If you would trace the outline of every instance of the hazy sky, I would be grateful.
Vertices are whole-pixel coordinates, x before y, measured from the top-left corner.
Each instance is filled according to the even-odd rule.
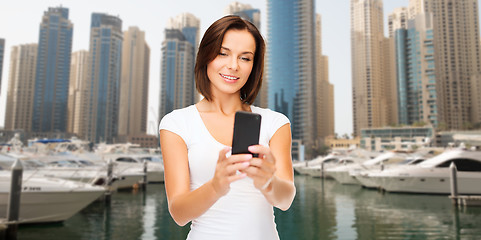
[[[234,1],[226,0],[96,0],[22,0],[9,1],[0,1],[0,37],[6,40],[0,102],[0,127],[4,126],[6,94],[9,72],[10,51],[12,46],[38,42],[39,26],[44,12],[50,7],[62,6],[69,8],[69,18],[74,25],[73,42],[73,51],[82,50],[88,50],[90,29],[90,18],[92,12],[105,13],[120,17],[123,22],[123,31],[130,26],[137,26],[146,33],[146,40],[151,49],[148,127],[148,133],[153,134],[157,131],[158,117],[160,70],[160,51],[161,43],[164,39],[164,30],[168,19],[184,12],[192,13],[201,20],[201,36],[211,23],[223,16],[225,7]],[[335,89],[335,131],[340,135],[352,133],[352,105],[350,39],[350,31],[349,0],[316,0],[316,12],[322,15],[322,40],[323,54],[329,56],[329,78]],[[237,2],[249,4],[253,7],[261,10],[261,31],[267,40],[266,0],[245,0]],[[385,26],[387,22],[387,15],[395,8],[408,5],[409,0],[385,0],[384,4]]]

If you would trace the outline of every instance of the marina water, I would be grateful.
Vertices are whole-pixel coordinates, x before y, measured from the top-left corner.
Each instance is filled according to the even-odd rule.
[[[481,207],[456,207],[451,204],[451,200],[445,195],[434,195],[383,193],[376,190],[368,190],[356,185],[342,185],[332,180],[323,180],[307,176],[295,175],[297,194],[292,206],[287,212],[275,210],[277,227],[281,239],[481,239]],[[114,239],[142,239],[146,240],[163,239],[185,239],[190,227],[178,227],[170,216],[167,207],[164,184],[148,184],[146,192],[137,190],[114,192],[110,206],[101,201],[95,202],[63,223],[19,226],[18,239],[89,239],[109,240]]]

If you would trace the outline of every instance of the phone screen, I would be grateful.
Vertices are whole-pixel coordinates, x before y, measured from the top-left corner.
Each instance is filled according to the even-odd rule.
[[[248,147],[252,145],[256,145],[259,144],[260,129],[261,123],[261,115],[259,114],[248,112],[238,111],[235,115],[234,130],[233,134],[232,149],[232,154],[249,154]]]

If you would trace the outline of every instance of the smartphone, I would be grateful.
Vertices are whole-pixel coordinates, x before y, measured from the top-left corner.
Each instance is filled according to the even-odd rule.
[[[261,121],[261,115],[256,113],[246,112],[242,111],[238,111],[235,115],[234,129],[233,133],[232,150],[232,154],[249,154],[248,147],[252,145],[256,145],[259,144],[260,131]],[[252,154],[256,157],[257,157],[257,154]]]

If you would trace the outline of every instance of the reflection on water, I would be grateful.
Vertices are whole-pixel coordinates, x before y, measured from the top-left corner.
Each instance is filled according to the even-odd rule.
[[[319,179],[296,175],[297,195],[291,208],[286,213],[276,209],[276,222],[281,239],[478,239],[481,234],[481,208],[454,208],[448,196],[417,195],[409,194],[384,194],[374,190],[367,190],[357,186],[342,185],[330,180],[323,181]],[[97,201],[62,224],[20,226],[18,239],[99,239],[103,240],[118,239],[185,239],[189,229],[188,225],[182,228],[176,225],[169,215],[163,184],[148,185],[147,192],[119,192],[114,194],[110,206]]]

